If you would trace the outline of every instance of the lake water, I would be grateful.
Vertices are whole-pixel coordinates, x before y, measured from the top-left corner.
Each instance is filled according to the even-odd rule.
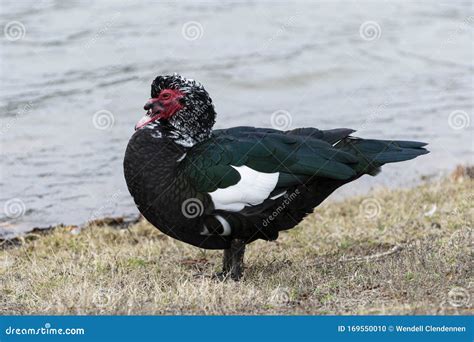
[[[230,3],[214,2],[77,1],[2,1],[0,7],[1,37],[0,134],[0,235],[12,235],[32,228],[59,224],[80,224],[94,218],[109,216],[133,217],[138,213],[125,186],[122,168],[123,154],[134,125],[144,112],[142,108],[150,93],[149,85],[156,75],[176,72],[202,82],[213,98],[218,114],[217,128],[240,125],[295,127],[312,126],[324,129],[339,127],[353,127],[361,137],[422,140],[430,143],[431,154],[405,163],[388,165],[377,178],[366,177],[342,189],[337,196],[345,196],[381,186],[407,186],[416,182],[422,175],[443,173],[460,163],[472,162],[473,54],[472,46],[474,15],[470,1],[357,2],[347,1],[284,2],[261,4],[251,1]]]

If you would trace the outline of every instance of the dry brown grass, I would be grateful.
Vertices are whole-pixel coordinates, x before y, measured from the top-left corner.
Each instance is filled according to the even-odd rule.
[[[21,246],[0,249],[0,312],[4,314],[442,314],[472,313],[471,297],[474,286],[472,267],[472,180],[465,179],[461,182],[449,180],[422,185],[411,190],[381,190],[366,196],[324,205],[295,229],[282,234],[277,242],[256,242],[247,248],[245,277],[241,282],[215,280],[211,277],[221,266],[221,252],[201,250],[169,238],[146,223],[140,223],[127,229],[93,226],[83,229],[80,234],[73,234],[70,228],[59,228],[48,234],[31,234],[25,237]]]

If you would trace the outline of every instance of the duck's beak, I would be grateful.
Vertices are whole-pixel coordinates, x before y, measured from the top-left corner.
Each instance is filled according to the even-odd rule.
[[[144,109],[147,110],[147,114],[140,119],[137,123],[135,127],[135,130],[137,130],[151,122],[152,122],[160,118],[161,113],[164,109],[161,103],[155,98],[153,98],[148,100],[146,104],[144,105]]]
[[[145,115],[139,120],[135,126],[135,130],[137,130],[142,127],[151,122],[151,118],[147,115]]]

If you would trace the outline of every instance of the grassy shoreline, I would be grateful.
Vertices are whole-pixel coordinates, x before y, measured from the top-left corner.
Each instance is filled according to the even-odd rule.
[[[473,180],[466,177],[423,184],[408,190],[379,190],[369,194],[323,205],[293,230],[283,233],[276,242],[257,241],[248,247],[244,280],[238,283],[231,281],[220,282],[211,277],[221,266],[221,251],[205,251],[171,239],[144,221],[125,229],[91,225],[78,232],[77,228],[61,227],[44,234],[31,233],[24,237],[21,245],[0,249],[0,314],[463,314],[472,313],[472,293],[474,289],[474,275],[472,269],[472,198]]]

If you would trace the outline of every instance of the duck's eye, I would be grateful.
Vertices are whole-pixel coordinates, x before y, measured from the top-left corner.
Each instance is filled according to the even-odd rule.
[[[163,93],[161,96],[162,99],[166,100],[171,98],[171,94],[169,93]]]

